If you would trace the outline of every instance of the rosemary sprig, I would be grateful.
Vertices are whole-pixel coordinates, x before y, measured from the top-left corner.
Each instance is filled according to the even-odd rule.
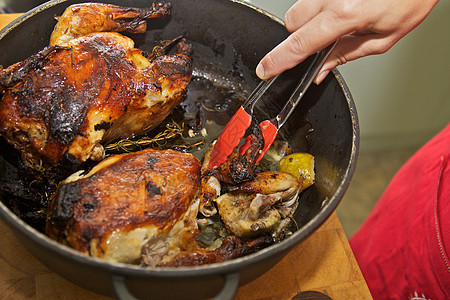
[[[160,42],[161,46],[156,46],[152,49],[152,53],[150,59],[153,59],[159,56],[161,56],[167,53],[170,48],[179,42],[183,37],[184,36],[179,36],[172,40],[161,40]]]
[[[33,160],[33,159],[27,156],[22,153],[22,159],[28,167],[32,168],[33,169],[42,173],[46,171],[46,169],[42,160],[42,159],[37,160]]]
[[[172,122],[166,125],[166,129],[160,132],[153,137],[143,137],[139,139],[135,140],[126,139],[122,139],[116,142],[105,145],[105,151],[124,152],[130,152],[135,151],[143,147],[147,147],[151,146],[160,148],[168,144],[168,141],[177,137],[181,137],[183,133],[184,129],[184,121],[181,125],[172,120]],[[178,147],[188,147],[185,145],[175,145]]]

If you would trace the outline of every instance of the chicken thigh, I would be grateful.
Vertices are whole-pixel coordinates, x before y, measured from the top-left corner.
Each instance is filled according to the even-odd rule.
[[[134,47],[134,42],[129,38],[112,31],[122,31],[143,32],[146,18],[167,16],[171,6],[160,3],[149,9],[131,9],[103,4],[80,4],[69,7],[60,19],[52,35],[52,45],[22,62],[0,70],[0,91],[3,95],[0,105],[0,134],[29,160],[47,162],[55,166],[64,155],[76,161],[99,160],[105,157],[102,144],[117,138],[125,138],[143,134],[156,126],[182,101],[192,74],[191,60],[186,54],[190,47],[183,47],[183,53],[155,57]]]
[[[214,201],[217,203],[219,213],[227,229],[238,237],[248,237],[257,236],[274,228],[282,220],[292,216],[298,205],[297,197],[301,187],[301,183],[297,178],[290,174],[282,172],[264,172],[258,173],[255,179],[230,187],[228,192],[223,194]]]

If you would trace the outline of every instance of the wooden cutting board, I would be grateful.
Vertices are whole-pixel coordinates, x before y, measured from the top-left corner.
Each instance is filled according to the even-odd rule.
[[[291,299],[300,292],[309,291],[318,291],[334,299],[372,299],[370,293],[349,245],[337,216],[334,212],[329,219],[315,232],[308,238],[296,247],[274,267],[257,279],[241,287],[238,291],[235,299]],[[38,261],[15,237],[3,222],[0,222],[0,281],[1,299],[110,299],[80,287],[60,277]]]
[[[296,247],[274,267],[257,279],[241,287],[238,291],[235,299],[291,299],[299,293],[306,291],[318,291],[334,299],[372,299],[370,293],[362,275],[336,213],[333,213],[327,221],[315,232],[308,238]],[[37,260],[15,237],[4,223],[0,221],[0,299],[109,299],[109,298],[93,293],[66,280],[53,272]],[[0,14],[0,29],[5,26],[21,14]]]
[[[1,29],[17,18],[22,14],[18,13],[15,13],[13,14],[0,14],[0,29]],[[6,67],[5,65],[4,67]]]

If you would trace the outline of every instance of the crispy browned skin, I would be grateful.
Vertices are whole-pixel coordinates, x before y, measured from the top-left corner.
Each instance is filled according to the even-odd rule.
[[[215,250],[211,251],[206,250],[188,251],[179,253],[169,261],[160,263],[158,266],[163,267],[178,267],[195,266],[223,262],[254,253],[273,244],[273,240],[268,236],[261,236],[247,243],[243,243],[237,236],[227,236],[224,240],[221,246]]]
[[[0,132],[9,142],[32,158],[41,158],[53,164],[57,163],[67,151],[80,161],[86,161],[99,143],[116,138],[137,135],[153,128],[163,120],[182,100],[191,77],[191,63],[189,58],[183,54],[160,56],[143,68],[138,65],[142,57],[139,50],[132,49],[132,41],[116,33],[96,33],[73,40],[66,45],[71,48],[52,51],[41,64],[25,76],[6,92],[0,104]]]
[[[223,164],[220,165],[216,168],[212,169],[212,173],[219,178],[220,181],[225,183],[236,184],[246,180],[250,180],[256,177],[256,160],[260,151],[264,146],[264,139],[261,130],[259,126],[253,126],[252,133],[248,138],[249,148],[242,154],[235,149]]]
[[[215,208],[214,203],[215,200],[220,194],[222,184],[234,186],[244,181],[251,180],[256,177],[256,160],[260,151],[264,146],[264,139],[261,130],[259,126],[253,126],[252,133],[245,142],[248,142],[249,146],[243,154],[238,149],[234,149],[225,162],[219,166],[209,170],[209,163],[212,150],[214,146],[212,146],[206,151],[202,165],[202,195],[200,198],[200,211],[203,215],[208,216],[214,215],[217,211]]]
[[[81,4],[67,9],[72,13],[61,17],[60,22],[82,18],[86,26],[62,24],[58,23],[56,33],[65,29],[78,34],[71,34],[73,39],[50,46],[22,62],[0,70],[0,91],[4,95],[0,105],[0,134],[10,143],[28,158],[34,161],[43,160],[55,166],[66,153],[82,162],[89,159],[98,160],[103,158],[103,143],[118,138],[125,138],[142,134],[154,128],[182,101],[192,74],[191,59],[184,54],[165,55],[149,60],[146,54],[135,48],[133,40],[114,32],[104,32],[86,33],[98,30],[96,23],[100,19],[105,21],[105,30],[124,30],[125,23],[116,18],[117,14],[128,19],[126,24],[136,22],[141,25],[145,16],[158,16],[162,13],[151,14],[145,10],[136,11],[108,5],[92,4]],[[112,17],[118,25],[114,27],[107,22]],[[167,9],[161,4],[156,11]]]
[[[171,3],[155,2],[148,8],[122,7],[110,4],[94,3],[89,3],[75,4],[68,7],[64,12],[62,16],[56,18],[58,22],[53,31],[50,40],[50,45],[60,45],[72,39],[94,32],[106,32],[110,31],[119,32],[142,33],[146,31],[147,27],[146,19],[155,18],[163,18],[171,14]]]
[[[80,251],[101,257],[116,249],[108,249],[112,233],[125,235],[135,229],[140,228],[147,228],[149,233],[166,236],[177,222],[183,218],[200,189],[200,161],[191,155],[169,150],[163,151],[145,150],[140,152],[113,156],[101,162],[88,174],[80,179],[70,182],[62,182],[53,197],[49,208],[46,232],[51,238],[64,243]],[[183,221],[184,231],[191,230],[191,241],[195,243],[196,225],[195,220],[196,214],[196,209],[193,214],[194,224]],[[173,239],[183,239],[181,235],[175,235]]]

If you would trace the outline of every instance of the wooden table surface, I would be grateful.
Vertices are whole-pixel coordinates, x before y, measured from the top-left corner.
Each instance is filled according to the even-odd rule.
[[[291,299],[300,292],[309,291],[318,291],[327,295],[333,299],[372,299],[370,293],[358,266],[336,213],[333,213],[327,221],[307,239],[298,245],[274,267],[257,279],[239,288],[235,299]],[[4,223],[0,221],[0,299],[108,299],[108,298],[91,292],[68,281],[53,272],[37,260],[15,237]],[[21,14],[0,14],[0,29],[5,26]]]

